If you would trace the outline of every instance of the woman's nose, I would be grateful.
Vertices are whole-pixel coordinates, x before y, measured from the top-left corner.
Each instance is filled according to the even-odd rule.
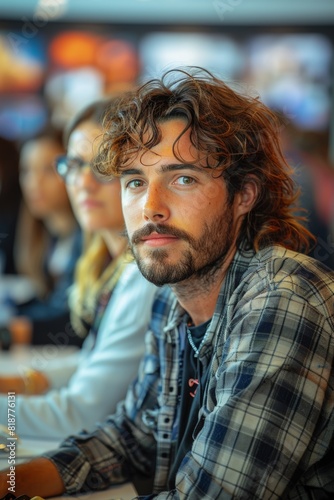
[[[77,176],[75,184],[79,187],[87,189],[92,190],[97,188],[99,184],[94,175],[89,165],[86,165],[80,169],[77,173]]]

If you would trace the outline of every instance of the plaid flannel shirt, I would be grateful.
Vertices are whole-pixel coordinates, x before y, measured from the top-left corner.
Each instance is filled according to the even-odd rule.
[[[286,499],[333,498],[334,490],[334,410],[334,376],[333,365],[334,343],[334,273],[313,259],[280,247],[269,247],[259,252],[237,252],[224,280],[207,336],[199,357],[204,366],[210,365],[208,381],[204,390],[204,402],[199,415],[192,448],[184,458],[176,476],[175,489],[167,491],[168,474],[175,452],[175,437],[177,433],[179,404],[178,391],[180,344],[184,314],[169,288],[163,288],[154,305],[152,320],[146,339],[146,353],[140,368],[138,378],[130,388],[125,401],[119,404],[118,411],[104,422],[91,434],[84,433],[67,439],[57,451],[47,455],[59,469],[68,493],[103,489],[112,484],[147,476],[154,477],[154,493],[160,498],[201,500],[206,499]]]

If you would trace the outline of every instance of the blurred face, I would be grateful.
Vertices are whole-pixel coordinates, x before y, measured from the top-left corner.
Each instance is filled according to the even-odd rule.
[[[34,216],[41,219],[45,219],[56,213],[66,212],[70,212],[70,206],[64,181],[59,177],[55,171],[53,164],[55,157],[63,153],[61,146],[51,138],[40,138],[28,142],[23,146],[20,159],[20,182],[24,198],[29,209]]]
[[[89,165],[98,149],[99,142],[99,136],[102,131],[95,122],[86,121],[80,124],[72,133],[69,139],[67,156],[71,158],[76,158],[84,161],[87,164],[77,172],[74,179],[67,187],[72,206],[78,221],[83,229],[90,232],[107,230],[118,231],[123,230],[124,224],[122,212],[120,192],[120,183],[118,179],[105,183],[99,182],[93,174]]]

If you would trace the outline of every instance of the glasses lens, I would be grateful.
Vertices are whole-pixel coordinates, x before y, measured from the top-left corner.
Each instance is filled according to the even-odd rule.
[[[57,172],[61,177],[65,178],[68,172],[68,168],[67,159],[66,157],[60,157],[56,159],[55,163]]]
[[[67,184],[76,184],[78,177],[78,175],[82,168],[88,166],[97,182],[102,183],[107,183],[111,182],[115,179],[113,176],[100,173],[95,169],[91,168],[90,164],[85,162],[79,158],[72,158],[63,156],[57,158],[55,163],[58,174],[64,179]]]
[[[78,158],[71,158],[64,156],[56,159],[56,168],[59,175],[65,179],[66,183],[71,184],[75,182],[77,175],[80,170],[86,163]]]

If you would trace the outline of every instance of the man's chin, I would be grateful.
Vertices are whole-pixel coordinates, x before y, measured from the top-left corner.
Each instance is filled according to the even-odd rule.
[[[155,259],[146,259],[137,261],[139,269],[143,276],[149,281],[157,286],[170,285],[176,284],[188,279],[193,273],[192,269],[185,267],[179,266],[175,263],[172,263]]]
[[[161,265],[162,263],[165,265],[170,265],[169,259],[169,255],[167,251],[163,249],[157,249],[147,250],[135,248],[133,250],[133,254],[139,266],[140,262],[143,266],[147,267]]]
[[[151,266],[146,266],[142,264],[144,263],[139,263],[141,264],[138,264],[139,269],[144,278],[148,281],[159,287],[163,286],[163,285],[167,284],[165,275],[163,275],[155,270],[153,270]]]

